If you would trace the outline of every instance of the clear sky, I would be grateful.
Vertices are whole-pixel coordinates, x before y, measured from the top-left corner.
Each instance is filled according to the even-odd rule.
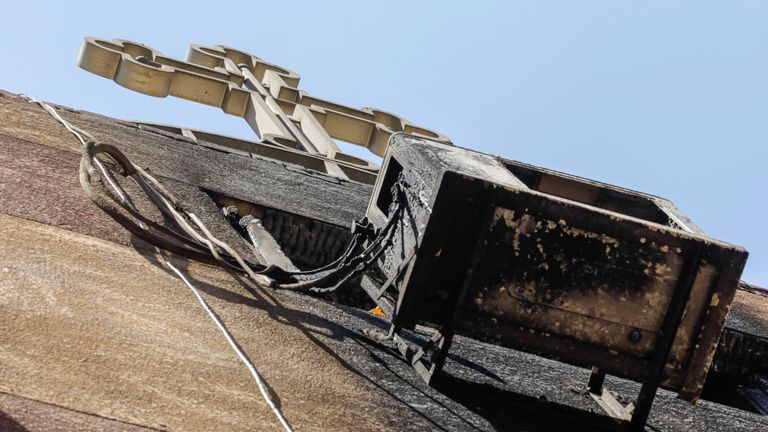
[[[480,2],[328,1],[174,2],[157,0],[121,2],[5,1],[2,7],[0,85],[2,89],[114,117],[168,123],[253,138],[245,122],[215,109],[172,98],[158,99],[133,92],[77,68],[76,59],[83,37],[120,38],[143,43],[173,57],[184,59],[188,43],[231,45],[301,74],[301,88],[315,96],[358,107],[372,106],[392,112],[449,136],[458,145],[670,198],[712,237],[747,247],[751,253],[744,279],[768,286],[768,249],[766,189],[768,179],[768,1],[526,1]]]

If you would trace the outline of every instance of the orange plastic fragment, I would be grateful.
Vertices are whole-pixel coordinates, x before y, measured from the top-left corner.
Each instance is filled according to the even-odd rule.
[[[379,307],[378,306],[368,312],[370,313],[377,316],[386,317],[386,315],[383,310]]]

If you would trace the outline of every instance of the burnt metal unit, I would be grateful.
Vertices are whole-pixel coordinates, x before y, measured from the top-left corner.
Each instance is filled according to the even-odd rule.
[[[643,383],[633,414],[616,420],[620,425],[643,427],[658,386],[676,391],[683,400],[695,401],[700,394],[748,253],[743,249],[710,239],[667,200],[402,134],[393,136],[366,215],[375,226],[383,227],[393,208],[394,195],[399,189],[405,210],[397,224],[393,244],[362,286],[392,321],[390,334],[378,336],[405,356],[428,383],[440,372],[455,332],[576,365],[595,368],[590,388],[599,395],[605,373]],[[401,329],[411,329],[423,322],[435,329],[434,336],[420,345],[409,344],[400,335]]]

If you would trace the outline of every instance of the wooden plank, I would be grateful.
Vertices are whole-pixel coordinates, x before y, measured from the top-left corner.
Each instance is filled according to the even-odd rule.
[[[338,226],[350,227],[352,220],[363,217],[372,188],[368,185],[336,178],[298,166],[260,158],[247,157],[232,153],[226,153],[190,143],[186,137],[172,138],[167,135],[139,129],[103,116],[71,110],[61,109],[60,114],[75,125],[93,134],[97,140],[117,146],[136,164],[149,169],[156,175],[169,178],[260,205],[309,217]],[[0,100],[0,133],[73,152],[79,152],[79,143],[43,109],[18,97],[6,93]]]

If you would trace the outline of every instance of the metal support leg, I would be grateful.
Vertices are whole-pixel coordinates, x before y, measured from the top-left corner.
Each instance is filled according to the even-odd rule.
[[[603,386],[605,379],[606,374],[604,369],[594,366],[593,365],[592,370],[588,384],[588,388],[590,393],[600,396],[603,394]]]
[[[649,369],[638,396],[636,406],[631,421],[632,430],[640,431],[644,430],[656,393],[660,384],[669,355],[689,298],[703,254],[703,245],[697,245],[696,249],[685,263],[681,270],[679,279],[665,316]]]

